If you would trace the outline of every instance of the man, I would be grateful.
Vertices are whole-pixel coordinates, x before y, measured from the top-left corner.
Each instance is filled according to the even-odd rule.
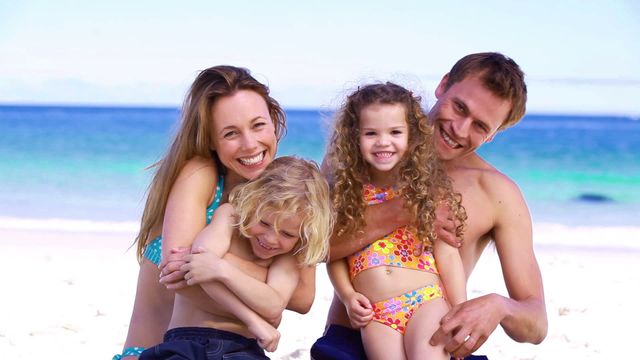
[[[461,193],[468,217],[462,245],[452,234],[456,224],[449,220],[442,221],[437,225],[450,233],[439,231],[439,238],[458,245],[468,279],[487,243],[494,241],[500,260],[509,297],[493,294],[487,294],[455,306],[442,318],[440,327],[429,340],[433,344],[442,343],[452,357],[465,357],[477,350],[500,324],[509,337],[517,341],[538,344],[545,338],[548,327],[541,275],[533,250],[531,218],[524,199],[516,184],[480,157],[476,151],[481,145],[492,140],[496,133],[517,123],[524,116],[527,92],[523,73],[514,61],[498,53],[479,53],[465,56],[442,79],[435,92],[437,101],[428,115],[434,126],[434,144],[452,179],[455,190]],[[328,316],[326,334],[312,346],[311,355],[315,360],[336,359],[366,359],[359,334],[351,328],[344,307],[335,294]],[[349,255],[407,222],[403,217],[402,203],[398,200],[368,208],[365,215],[367,224],[359,244],[337,238],[332,241],[331,256],[333,261]],[[399,214],[394,224],[388,222],[388,213]]]

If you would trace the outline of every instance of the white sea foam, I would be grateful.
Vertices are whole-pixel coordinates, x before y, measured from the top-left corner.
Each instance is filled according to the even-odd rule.
[[[69,219],[54,218],[44,219],[5,217],[0,217],[0,229],[13,230],[33,230],[56,231],[81,232],[119,233],[136,233],[139,229],[139,222],[131,221],[99,221],[91,220]]]
[[[534,244],[542,246],[563,246],[581,248],[606,249],[621,249],[640,250],[640,226],[571,226],[554,223],[534,223]]]

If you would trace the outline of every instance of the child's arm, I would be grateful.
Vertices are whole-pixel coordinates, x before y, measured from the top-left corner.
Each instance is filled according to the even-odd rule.
[[[461,257],[458,249],[441,240],[436,240],[434,244],[434,255],[441,280],[444,286],[444,289],[451,306],[459,304],[467,300],[466,287],[466,277]]]
[[[279,332],[269,323],[245,304],[226,287],[219,283],[210,283],[205,291],[220,307],[234,315],[247,326],[249,330],[257,339],[260,345],[268,351],[275,351],[280,337]],[[226,203],[219,206],[214,215],[210,224],[197,235],[193,246],[205,252],[209,252],[215,258],[221,259],[228,252],[234,230],[232,226],[233,222],[234,209],[230,204]],[[196,266],[191,262],[187,262],[180,270],[188,272],[189,278],[193,277],[206,278],[214,276],[217,269],[215,264]],[[194,289],[190,287],[182,291]]]
[[[223,259],[219,259],[213,266],[216,270],[208,280],[215,280],[224,285],[240,299],[244,304],[257,313],[270,323],[275,324],[279,323],[281,316],[296,288],[300,277],[300,270],[295,257],[289,254],[285,254],[275,258],[268,270],[266,282],[262,282],[246,274]],[[217,290],[213,289],[211,285],[216,282],[201,283],[202,288],[209,294]],[[191,280],[187,280],[190,285]]]
[[[333,285],[338,298],[342,301],[346,308],[351,324],[354,328],[360,328],[368,324],[373,316],[373,311],[369,299],[355,290],[349,278],[348,267],[345,259],[341,259],[327,264],[327,271],[330,279]]]
[[[305,267],[302,267],[300,271],[300,278],[298,284],[287,305],[287,309],[297,312],[301,314],[305,314],[309,312],[314,302],[316,289],[315,285],[316,283],[316,266],[309,266]]]

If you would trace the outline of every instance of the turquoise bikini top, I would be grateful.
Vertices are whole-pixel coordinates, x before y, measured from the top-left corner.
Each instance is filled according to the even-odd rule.
[[[149,243],[146,247],[143,254],[144,257],[156,265],[160,264],[161,260],[162,234]],[[212,216],[215,211],[219,206],[221,202],[224,186],[224,178],[221,174],[218,179],[218,183],[216,187],[216,192],[214,198],[212,202],[207,209],[206,216],[206,224],[208,225],[211,221]]]

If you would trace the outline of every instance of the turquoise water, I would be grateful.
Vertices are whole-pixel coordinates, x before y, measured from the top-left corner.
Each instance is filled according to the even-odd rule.
[[[139,218],[150,173],[144,168],[160,158],[168,143],[179,115],[178,108],[113,108],[26,106],[0,106],[0,217],[83,219],[102,221],[135,221]],[[640,213],[640,122],[628,118],[543,115],[528,115],[518,125],[497,136],[493,142],[481,148],[479,153],[519,184],[531,208],[534,220],[570,224],[637,225]],[[288,110],[288,132],[279,149],[279,155],[295,154],[321,162],[328,130],[328,114],[313,110]],[[599,200],[585,202],[581,197]]]

